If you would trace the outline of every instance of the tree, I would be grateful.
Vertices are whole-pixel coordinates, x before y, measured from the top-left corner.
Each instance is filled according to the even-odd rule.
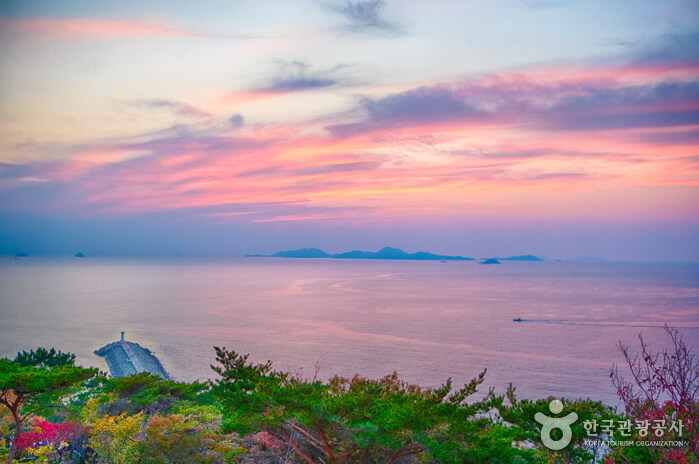
[[[413,461],[422,454],[446,463],[467,462],[469,450],[477,440],[487,420],[474,420],[477,412],[490,409],[487,402],[466,402],[484,380],[485,371],[462,388],[454,392],[450,379],[439,389],[425,389],[400,381],[396,373],[377,380],[335,377],[327,382],[304,379],[273,370],[271,362],[256,364],[248,361],[248,356],[216,347],[218,365],[211,367],[222,377],[214,383],[213,391],[226,411],[223,431],[234,431],[243,434],[266,431],[273,435],[307,464],[324,463],[340,464],[378,462],[389,464]]]
[[[28,354],[20,357],[21,361],[17,362],[6,359],[0,359],[0,403],[8,409],[12,416],[15,427],[14,437],[11,445],[7,462],[12,464],[17,448],[17,437],[21,434],[24,421],[31,412],[42,408],[53,407],[59,403],[60,398],[97,373],[97,369],[87,369],[72,365],[73,357],[69,357],[71,361],[52,364],[52,356],[45,357],[39,354],[42,359],[39,365],[52,367],[37,367],[31,364],[37,359],[37,355]],[[55,360],[57,356],[64,360],[63,353],[53,351]]]
[[[699,417],[699,364],[693,353],[693,347],[688,347],[679,331],[666,325],[664,329],[670,338],[671,346],[658,352],[653,352],[640,333],[638,336],[641,348],[640,353],[632,354],[627,346],[620,341],[618,347],[624,357],[633,378],[628,380],[622,376],[617,365],[613,365],[610,376],[620,398],[624,404],[627,417],[634,423],[649,421],[647,435],[637,437],[648,442],[662,437],[664,441],[688,442],[688,446],[671,448],[656,446],[632,447],[616,450],[614,456],[625,462],[695,462],[699,457],[699,432],[696,427],[696,422]],[[664,421],[666,430],[655,428],[656,421]],[[670,429],[671,424],[675,424],[675,430]]]
[[[618,417],[611,408],[598,401],[581,399],[573,401],[562,399],[562,403],[566,414],[573,412],[577,414],[578,420],[571,425],[572,437],[570,443],[562,449],[555,451],[543,446],[541,438],[541,424],[535,420],[536,413],[541,412],[549,413],[549,404],[554,398],[541,399],[537,400],[517,399],[515,395],[515,388],[510,384],[505,397],[494,397],[493,401],[495,406],[500,413],[503,420],[510,424],[506,436],[510,437],[513,442],[520,443],[530,443],[538,449],[542,462],[565,463],[586,463],[597,462],[596,458],[601,454],[600,450],[585,446],[587,435],[584,424],[588,421],[602,423],[607,420],[617,421]],[[555,430],[555,438],[560,439],[559,430]],[[504,403],[505,398],[509,401],[509,405]]]
[[[36,351],[32,350],[18,353],[13,361],[23,366],[45,367],[50,368],[64,366],[74,366],[76,355],[71,353],[64,353],[60,351],[56,351],[53,347],[49,350],[40,346]]]

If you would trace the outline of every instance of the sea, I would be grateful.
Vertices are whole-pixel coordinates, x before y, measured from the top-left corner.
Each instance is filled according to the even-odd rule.
[[[273,361],[275,368],[307,377],[328,378],[335,375],[377,378],[396,372],[407,383],[436,388],[450,377],[456,385],[465,383],[487,368],[486,380],[473,399],[481,399],[491,387],[501,395],[512,382],[519,398],[592,398],[614,406],[619,404],[609,371],[616,363],[623,374],[629,372],[617,345],[621,343],[638,352],[640,334],[656,351],[668,346],[669,340],[663,325],[678,328],[688,345],[699,343],[699,264],[544,262],[503,262],[498,265],[483,265],[479,262],[262,258],[200,259],[180,258],[145,259],[43,258],[0,259],[0,357],[12,357],[19,351],[45,346],[75,353],[79,364],[107,369],[105,361],[92,351],[125,335],[126,339],[151,349],[174,379],[188,381],[217,378],[210,366],[215,363],[214,345],[245,353],[255,362]]]

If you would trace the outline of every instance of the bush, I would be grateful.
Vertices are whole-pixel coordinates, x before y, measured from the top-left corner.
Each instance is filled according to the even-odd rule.
[[[698,397],[699,391],[699,363],[695,358],[692,347],[688,347],[679,331],[666,325],[665,330],[671,340],[671,347],[654,353],[639,333],[639,338],[641,349],[639,353],[632,355],[628,347],[619,341],[618,347],[625,359],[631,374],[631,380],[624,379],[617,365],[613,366],[610,376],[619,396],[623,403],[627,417],[634,424],[648,422],[649,435],[645,436],[637,435],[637,439],[655,441],[663,440],[687,442],[687,446],[659,446],[629,447],[615,450],[613,457],[623,462],[672,462],[681,463],[698,461],[699,433],[695,426],[699,411]],[[675,430],[670,429],[671,424],[677,426]],[[665,424],[666,430],[660,428],[661,424]]]

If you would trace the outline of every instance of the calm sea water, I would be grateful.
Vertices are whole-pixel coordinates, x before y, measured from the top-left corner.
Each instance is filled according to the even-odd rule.
[[[360,375],[375,378],[396,371],[404,380],[424,386],[439,386],[448,376],[458,383],[466,382],[487,367],[486,384],[502,394],[510,381],[522,397],[589,397],[616,404],[616,395],[608,377],[611,364],[623,362],[615,346],[619,340],[636,348],[639,332],[657,349],[667,345],[662,324],[680,327],[687,342],[699,342],[699,266],[686,264],[634,264],[508,263],[486,266],[471,262],[421,262],[417,261],[249,259],[205,261],[178,260],[36,260],[0,260],[0,356],[11,356],[19,350],[48,345],[76,353],[81,364],[107,368],[91,351],[118,338],[123,329],[127,339],[151,348],[174,378],[184,380],[212,378],[213,345],[251,353],[251,360],[273,360],[277,368],[313,374],[316,362],[320,367],[320,377]]]

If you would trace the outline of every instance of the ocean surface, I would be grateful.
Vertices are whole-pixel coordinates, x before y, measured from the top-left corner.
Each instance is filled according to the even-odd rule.
[[[126,332],[126,339],[150,348],[176,380],[212,379],[213,345],[251,354],[252,361],[272,360],[276,368],[313,376],[317,364],[319,377],[363,375],[374,379],[395,371],[406,381],[434,388],[450,377],[458,384],[467,382],[485,368],[489,369],[478,399],[492,386],[501,394],[512,381],[520,397],[588,397],[618,405],[608,374],[613,363],[624,363],[616,345],[620,341],[636,349],[639,332],[657,350],[668,344],[663,324],[680,328],[686,341],[699,346],[699,264],[646,264],[509,262],[488,266],[470,262],[249,258],[218,260],[167,259],[135,260],[117,259],[0,259],[0,356],[13,356],[19,350],[48,346],[76,353],[79,363],[107,369],[105,363],[92,352]]]

